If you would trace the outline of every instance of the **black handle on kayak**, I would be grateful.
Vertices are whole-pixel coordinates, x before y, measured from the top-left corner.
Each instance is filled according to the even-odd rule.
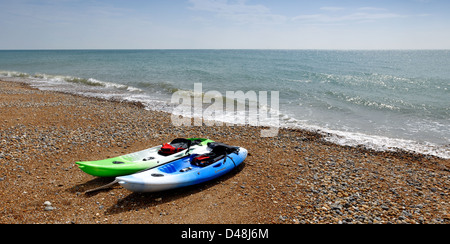
[[[186,155],[188,155],[192,142],[191,140],[188,140],[188,145],[187,150],[185,154]]]

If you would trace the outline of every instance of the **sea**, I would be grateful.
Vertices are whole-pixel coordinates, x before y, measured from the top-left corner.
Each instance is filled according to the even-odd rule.
[[[256,91],[279,92],[278,110],[280,126],[315,131],[325,135],[326,140],[342,145],[361,146],[381,151],[402,149],[408,151],[450,159],[450,50],[258,50],[19,50],[1,50],[0,55],[0,77],[26,82],[38,89],[60,91],[86,96],[127,101],[141,102],[147,109],[173,112],[177,105],[170,101],[174,93],[182,91],[193,92],[195,83],[202,83],[202,92],[217,91],[225,96],[227,91]],[[230,116],[226,115],[215,119],[229,122]]]

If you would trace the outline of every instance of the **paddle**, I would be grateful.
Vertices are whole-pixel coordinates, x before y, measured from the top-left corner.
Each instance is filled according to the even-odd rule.
[[[119,182],[116,178],[114,181],[110,183],[103,186],[101,186],[97,188],[85,191],[85,195],[86,194],[94,192],[101,190],[106,189],[110,187]]]

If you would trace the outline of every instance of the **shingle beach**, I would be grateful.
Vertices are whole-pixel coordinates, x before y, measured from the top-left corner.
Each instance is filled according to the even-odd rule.
[[[268,138],[260,137],[261,128],[252,126],[188,127],[174,127],[169,113],[145,110],[141,104],[96,99],[49,91],[41,91],[18,82],[0,81],[0,223],[61,223],[65,224],[98,223],[256,224],[363,223],[441,223],[450,224],[450,160],[401,151],[389,152],[378,152],[356,147],[347,147],[333,144],[324,140],[322,135],[314,132],[281,128],[278,137]],[[250,154],[241,167],[226,176],[205,184],[164,192],[150,194],[132,193],[116,185],[112,188],[85,195],[87,190],[106,184],[114,180],[97,178],[86,174],[77,167],[75,162],[104,159],[138,151],[180,138],[202,137],[246,148]]]

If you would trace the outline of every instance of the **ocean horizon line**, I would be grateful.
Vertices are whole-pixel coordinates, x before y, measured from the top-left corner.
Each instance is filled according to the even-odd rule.
[[[0,49],[0,51],[163,51],[167,50],[180,51],[186,50],[191,51],[199,50],[216,51],[228,51],[226,50],[233,51],[233,50],[240,51],[248,50],[250,51],[254,50],[255,51],[450,51],[450,49],[419,49],[381,49],[328,49],[324,48],[324,49],[319,48],[315,49],[310,48],[300,49],[266,48],[262,49],[254,48],[255,49],[249,48],[151,48],[147,49],[147,48],[142,49],[138,48],[75,48],[43,48],[41,49]]]

